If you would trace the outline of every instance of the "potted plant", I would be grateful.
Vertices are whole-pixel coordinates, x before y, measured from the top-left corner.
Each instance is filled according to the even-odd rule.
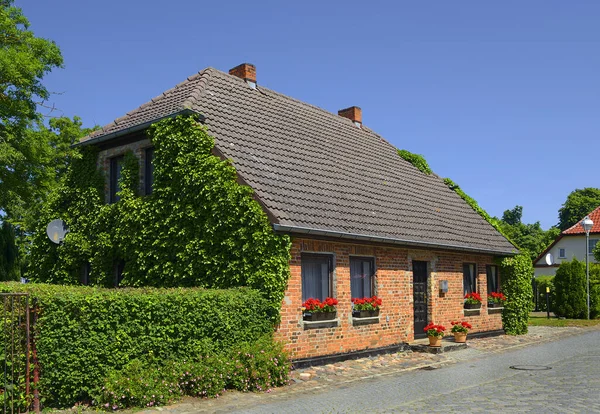
[[[373,317],[378,316],[382,300],[376,296],[361,298],[352,298],[353,308],[352,313],[353,317],[357,317],[361,318],[368,317]]]
[[[303,316],[304,321],[319,321],[330,320],[335,319],[336,314],[336,310],[335,306],[339,303],[335,298],[328,297],[322,302],[318,299],[310,298],[302,304]]]
[[[482,301],[481,297],[478,293],[474,292],[473,293],[469,293],[465,295],[464,308],[467,309],[478,309],[481,307],[481,303]]]
[[[427,334],[429,341],[429,346],[436,347],[441,347],[441,341],[444,335],[445,327],[441,325],[437,325],[431,322],[423,329]]]
[[[487,296],[488,302],[488,308],[496,308],[503,307],[505,302],[507,299],[505,295],[503,293],[499,292],[492,292]]]
[[[455,339],[455,342],[460,343],[465,343],[468,331],[472,328],[472,325],[465,321],[451,321],[452,327],[451,331],[454,335]]]

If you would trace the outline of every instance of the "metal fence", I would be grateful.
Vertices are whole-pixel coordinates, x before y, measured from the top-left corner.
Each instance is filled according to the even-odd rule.
[[[0,293],[1,306],[0,315],[1,320],[0,324],[2,344],[0,350],[0,374],[1,378],[0,387],[0,408],[5,413],[16,413],[27,412],[31,409],[39,410],[39,403],[33,404],[33,396],[31,392],[30,379],[32,371],[32,348],[30,321],[31,308],[30,303],[30,296],[26,293]]]

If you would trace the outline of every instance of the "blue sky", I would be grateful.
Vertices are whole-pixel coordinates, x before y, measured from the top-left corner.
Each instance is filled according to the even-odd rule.
[[[558,210],[572,189],[600,186],[597,154],[600,149],[600,2],[542,0],[489,2],[473,1],[386,2],[370,1],[236,2],[109,0],[94,2],[69,0],[15,0],[27,16],[36,35],[57,41],[65,57],[65,67],[46,76],[45,85],[55,93],[51,100],[64,116],[80,115],[87,126],[107,124],[207,66],[225,71],[245,61],[256,65],[258,84],[333,112],[356,104],[363,109],[363,122],[399,148],[423,154],[436,174],[451,178],[492,215],[501,216],[504,210],[523,204],[525,222],[540,221],[544,229],[557,223]]]

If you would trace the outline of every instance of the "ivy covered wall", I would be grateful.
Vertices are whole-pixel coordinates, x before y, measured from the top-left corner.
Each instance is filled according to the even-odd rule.
[[[38,228],[31,240],[31,259],[27,276],[33,280],[51,283],[80,284],[85,263],[90,263],[90,284],[110,287],[115,284],[117,265],[124,264],[120,286],[199,286],[215,288],[246,286],[258,289],[271,301],[275,315],[280,306],[289,275],[289,236],[275,234],[265,214],[252,195],[252,188],[236,183],[236,172],[232,164],[211,154],[215,142],[203,127],[190,117],[178,117],[159,122],[151,127],[148,134],[154,148],[154,178],[152,195],[141,196],[136,193],[139,186],[139,163],[131,151],[125,155],[120,183],[120,202],[105,205],[104,196],[105,177],[96,167],[98,151],[91,147],[84,147],[79,158],[74,161],[66,178],[52,196],[39,222]],[[51,244],[45,233],[45,225],[54,218],[62,218],[70,229],[62,245]]]

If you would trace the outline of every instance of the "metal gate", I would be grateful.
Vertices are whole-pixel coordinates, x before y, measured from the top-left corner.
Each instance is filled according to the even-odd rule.
[[[31,357],[32,357],[30,331],[30,299],[28,293],[0,293],[1,306],[0,313],[0,334],[2,341],[0,352],[0,374],[1,378],[0,387],[0,407],[4,413],[13,413],[28,412],[32,401],[30,389]],[[36,408],[40,407],[36,403]]]

